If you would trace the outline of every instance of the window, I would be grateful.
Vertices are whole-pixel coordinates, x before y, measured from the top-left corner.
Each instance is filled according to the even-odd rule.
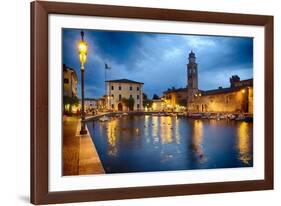
[[[138,103],[137,106],[138,110],[140,107],[140,105]]]
[[[130,86],[130,90],[131,92],[133,88],[131,87],[133,86]]]
[[[114,86],[111,86],[111,90],[114,90]]]
[[[114,109],[114,104],[111,105],[112,109]]]
[[[119,90],[122,90],[122,88],[123,87],[119,86]]]
[[[132,98],[132,95],[130,95],[130,98]]]
[[[231,96],[229,95],[230,96],[226,96],[226,98],[225,102],[228,104],[231,100]]]
[[[120,95],[119,93],[119,101],[121,101],[122,97],[121,93]]]
[[[64,84],[68,84],[69,83],[69,79],[65,78],[64,80]]]
[[[113,97],[111,98],[114,98],[114,94],[110,95]]]
[[[137,95],[137,99],[139,99],[139,95]]]
[[[137,87],[137,91],[139,91],[139,87]]]

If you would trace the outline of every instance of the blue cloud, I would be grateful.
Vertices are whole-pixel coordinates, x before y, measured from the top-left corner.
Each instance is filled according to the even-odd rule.
[[[111,31],[85,30],[85,39],[89,45],[88,60],[86,64],[85,75],[85,96],[98,98],[104,94],[104,63],[107,63],[111,68],[107,74],[107,79],[111,79],[126,78],[144,82],[144,90],[150,97],[155,93],[161,96],[163,91],[172,86],[179,87],[185,87],[187,83],[186,80],[186,65],[188,62],[188,54],[191,49],[196,53],[199,73],[199,88],[205,90],[217,88],[219,86],[228,86],[230,75],[237,74],[243,79],[252,78],[253,74],[253,39],[244,37],[207,36],[189,35],[163,34],[137,32],[121,32]],[[77,53],[77,43],[80,38],[80,30],[74,29],[63,29],[63,63],[75,69],[80,79],[80,65]]]

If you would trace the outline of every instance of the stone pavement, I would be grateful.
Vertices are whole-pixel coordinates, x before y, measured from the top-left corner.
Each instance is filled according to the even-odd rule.
[[[76,117],[64,117],[63,126],[63,176],[72,175],[80,175],[97,174],[101,174],[105,173],[102,165],[91,137],[88,131],[87,135],[79,135],[80,127],[80,119]]]

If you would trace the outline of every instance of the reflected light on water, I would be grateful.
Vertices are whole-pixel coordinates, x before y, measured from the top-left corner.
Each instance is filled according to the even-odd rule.
[[[150,116],[146,115],[144,118],[144,132],[147,144],[148,143],[150,143],[149,126],[148,128],[150,120]]]
[[[112,156],[116,156],[116,155],[118,151],[116,144],[117,139],[116,138],[117,121],[118,120],[112,120],[107,123],[107,135],[108,141],[110,148],[109,146],[108,154]]]
[[[177,144],[180,144],[180,140],[182,139],[180,139],[179,124],[179,119],[177,118],[175,122],[175,140]]]
[[[170,117],[162,117],[160,118],[160,122],[161,126],[160,124],[161,142],[162,144],[166,144],[171,143],[173,139],[172,138],[172,129],[173,131],[172,118]]]
[[[191,148],[196,154],[200,159],[200,161],[201,163],[206,161],[206,158],[204,156],[204,152],[202,148],[202,144],[203,130],[203,125],[202,120],[195,120],[193,126],[193,131]]]
[[[154,143],[158,143],[159,141],[159,135],[160,137],[159,133],[159,130],[158,125],[159,127],[158,123],[159,125],[158,120],[159,120],[158,117],[152,117],[152,124],[151,122],[152,130],[152,135],[153,141]]]
[[[250,153],[251,149],[250,142],[250,131],[249,124],[245,122],[242,122],[238,127],[238,141],[237,145],[239,153],[239,158],[243,163],[248,164],[249,164],[249,161],[252,160],[252,156]]]
[[[140,172],[163,171],[199,169],[222,168],[249,167],[253,167],[253,124],[240,121],[217,120],[217,119],[208,120],[194,119],[170,116],[150,115],[136,115],[132,116],[128,115],[120,118],[112,118],[106,122],[95,121],[95,123],[88,123],[89,129],[97,151],[104,167],[107,173]]]

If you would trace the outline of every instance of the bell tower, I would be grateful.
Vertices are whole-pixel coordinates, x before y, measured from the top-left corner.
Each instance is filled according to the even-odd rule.
[[[188,95],[188,101],[191,102],[193,100],[194,96],[198,91],[198,73],[196,60],[195,53],[192,51],[190,51],[188,59],[189,61],[187,65],[187,71]]]

